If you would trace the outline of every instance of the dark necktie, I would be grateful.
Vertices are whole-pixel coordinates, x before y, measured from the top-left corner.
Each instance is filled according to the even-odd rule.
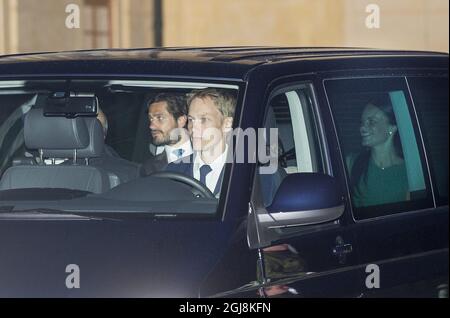
[[[184,152],[184,149],[180,149],[182,148],[173,150],[172,154],[173,152],[173,156],[174,155],[178,158],[176,159],[180,159],[182,156]]]
[[[206,177],[212,170],[212,168],[208,165],[204,164],[206,165],[202,165],[199,170],[200,172],[200,182],[206,185]]]

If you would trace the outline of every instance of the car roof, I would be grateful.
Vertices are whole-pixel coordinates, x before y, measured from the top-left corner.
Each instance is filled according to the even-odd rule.
[[[75,66],[74,70],[81,71],[84,65],[91,70],[102,65],[117,66],[128,64],[130,72],[134,69],[139,74],[139,65],[144,66],[144,64],[158,70],[162,64],[166,67],[184,67],[186,72],[190,74],[201,65],[209,69],[208,74],[220,70],[222,77],[244,78],[248,71],[260,65],[307,59],[324,60],[329,60],[333,58],[354,57],[415,57],[419,56],[438,57],[448,57],[447,53],[421,51],[389,50],[362,48],[328,47],[258,47],[246,46],[236,47],[177,47],[122,49],[107,49],[85,50],[58,52],[42,52],[6,55],[0,56],[0,73],[8,74],[8,65],[15,64],[15,73],[29,73],[25,65],[31,65],[34,74],[42,69],[44,73],[55,73],[56,69],[52,70],[55,66],[64,62],[68,72],[72,72],[70,65]]]
[[[120,58],[148,61],[149,60],[180,60],[206,62],[225,62],[241,64],[259,64],[262,62],[272,62],[287,59],[311,57],[327,57],[339,55],[342,56],[365,55],[445,55],[447,53],[423,51],[393,50],[372,49],[366,48],[324,47],[261,47],[243,46],[239,47],[176,47],[154,48],[118,49],[105,49],[83,50],[56,52],[42,52],[6,55],[0,57],[0,62],[9,61],[57,60],[72,60],[109,58],[113,59]]]

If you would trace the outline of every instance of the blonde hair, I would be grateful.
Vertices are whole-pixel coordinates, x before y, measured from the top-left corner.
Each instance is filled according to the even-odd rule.
[[[213,88],[206,88],[208,89],[196,90],[191,92],[188,96],[188,105],[190,106],[193,100],[197,98],[203,99],[210,98],[224,117],[229,117],[233,118],[235,113],[236,103],[236,97],[234,92],[230,90],[221,89]]]

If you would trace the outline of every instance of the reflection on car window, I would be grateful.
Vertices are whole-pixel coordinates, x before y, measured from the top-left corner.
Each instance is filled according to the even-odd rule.
[[[345,160],[354,210],[356,218],[363,218],[386,214],[395,213],[407,208],[408,204],[420,203],[426,206],[431,204],[429,187],[426,181],[423,158],[416,139],[415,130],[410,114],[410,107],[407,97],[407,92],[403,79],[352,79],[326,81],[327,92],[335,117],[339,136]]]

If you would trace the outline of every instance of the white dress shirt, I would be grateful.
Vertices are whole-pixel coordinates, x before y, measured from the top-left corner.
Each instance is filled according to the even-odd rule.
[[[224,153],[223,153],[211,163],[208,165],[212,168],[211,172],[206,175],[206,185],[210,191],[214,193],[217,183],[218,182],[223,168],[226,162],[227,155],[228,149],[227,145]],[[206,164],[202,159],[199,153],[195,153],[194,156],[193,171],[193,175],[196,180],[200,181],[200,167]],[[215,196],[219,198],[220,193]]]

